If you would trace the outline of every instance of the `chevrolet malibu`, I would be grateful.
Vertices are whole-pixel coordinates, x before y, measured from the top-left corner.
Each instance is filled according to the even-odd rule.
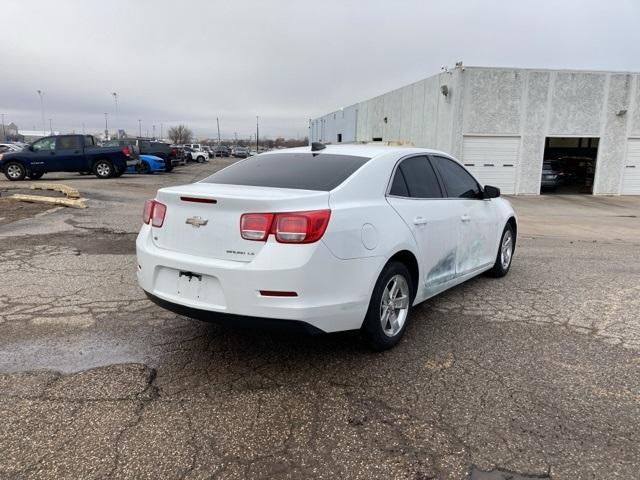
[[[146,201],[141,230],[137,238],[138,282],[149,298],[160,306],[188,317],[239,326],[297,327],[312,333],[360,329],[370,346],[379,351],[394,346],[406,331],[412,306],[484,272],[493,277],[503,277],[509,271],[515,247],[517,228],[515,212],[496,186],[483,186],[457,161],[446,153],[426,149],[369,145],[326,145],[315,143],[310,147],[275,151],[241,160],[194,184],[160,189],[155,199]]]

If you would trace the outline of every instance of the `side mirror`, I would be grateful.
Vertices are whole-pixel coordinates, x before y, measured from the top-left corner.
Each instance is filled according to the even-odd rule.
[[[500,197],[501,193],[499,188],[493,186],[487,185],[485,186],[484,187],[484,198],[487,199]]]

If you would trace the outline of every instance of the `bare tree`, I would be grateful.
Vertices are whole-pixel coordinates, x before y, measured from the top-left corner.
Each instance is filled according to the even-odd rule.
[[[171,141],[175,144],[183,144],[190,143],[193,135],[193,132],[186,125],[180,125],[169,128],[167,135]]]

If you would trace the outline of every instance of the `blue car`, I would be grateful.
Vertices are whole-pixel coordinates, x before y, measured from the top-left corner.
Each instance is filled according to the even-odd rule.
[[[139,154],[140,161],[139,165],[132,165],[127,168],[127,173],[138,173],[149,174],[157,172],[164,172],[166,165],[165,161],[161,158],[153,155]]]

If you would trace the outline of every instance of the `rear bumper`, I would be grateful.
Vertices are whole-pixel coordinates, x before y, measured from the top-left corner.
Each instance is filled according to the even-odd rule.
[[[144,224],[136,242],[138,266],[137,274],[139,285],[157,303],[170,310],[193,317],[232,324],[236,321],[245,324],[248,317],[259,323],[261,319],[269,319],[268,324],[286,322],[302,323],[324,332],[350,330],[360,328],[368,307],[373,283],[385,260],[381,257],[342,260],[335,257],[322,241],[304,246],[295,246],[268,242],[252,262],[239,262],[202,257],[159,248],[152,242],[152,227]],[[181,271],[203,276],[196,294],[185,293],[180,285]],[[296,297],[283,297],[263,296],[260,290],[290,291],[298,293]]]
[[[323,334],[323,331],[312,325],[302,321],[275,319],[263,317],[255,317],[223,313],[213,311],[194,308],[164,300],[145,291],[148,298],[154,303],[161,307],[180,315],[199,320],[236,328],[259,329],[296,332],[312,335]]]

